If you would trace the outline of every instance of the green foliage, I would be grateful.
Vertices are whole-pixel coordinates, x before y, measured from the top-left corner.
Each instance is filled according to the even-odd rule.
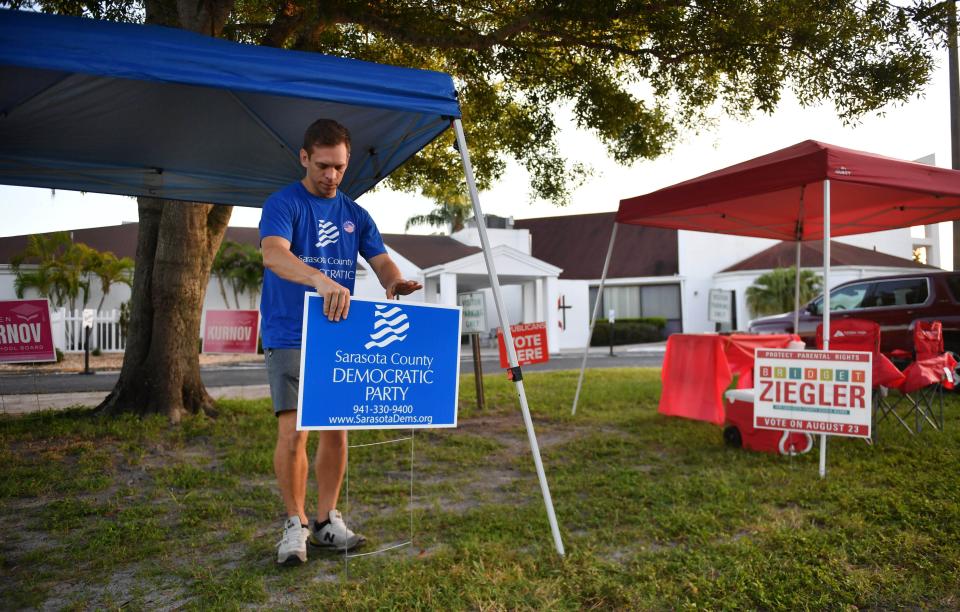
[[[370,538],[366,552],[413,537],[413,547],[348,560],[311,549],[306,566],[275,568],[275,544],[284,512],[274,483],[272,456],[277,426],[268,400],[218,402],[219,419],[187,416],[180,427],[171,427],[164,417],[99,419],[82,410],[0,418],[0,519],[5,525],[0,596],[4,608],[139,609],[532,609],[665,609],[750,610],[955,609],[960,596],[960,506],[956,493],[960,472],[960,427],[909,435],[894,421],[883,421],[873,447],[855,439],[831,438],[827,479],[817,476],[818,453],[791,458],[727,448],[716,425],[659,415],[660,371],[643,368],[589,371],[576,417],[569,414],[578,372],[527,372],[525,382],[567,554],[561,558],[554,552],[513,384],[497,373],[484,378],[488,410],[476,412],[471,377],[462,378],[458,429],[417,431],[412,442],[359,446],[408,436],[395,430],[350,432],[349,502],[340,496],[346,519]],[[947,420],[960,409],[960,394],[945,397]],[[411,457],[415,474],[413,499],[409,501]],[[309,487],[308,506],[317,498]]]
[[[99,280],[103,295],[97,309],[101,309],[105,298],[112,285],[119,282],[131,286],[134,263],[129,257],[118,258],[111,252],[100,252],[83,243],[74,243],[68,231],[29,235],[26,248],[11,259],[11,266],[15,273],[15,293],[22,299],[28,289],[34,290],[42,297],[49,298],[53,307],[67,306],[72,310],[76,309],[78,304],[82,307],[88,303],[91,280],[95,278]]]
[[[792,266],[788,268],[778,268],[757,278],[753,285],[747,288],[746,297],[748,307],[755,317],[789,312],[794,310],[796,286],[796,268]],[[799,303],[803,305],[818,295],[822,289],[822,278],[810,269],[802,269],[800,275],[800,292]]]
[[[661,317],[647,317],[645,318],[631,318],[617,319],[613,327],[613,335],[614,345],[634,344],[660,341],[665,339],[664,329],[666,325],[666,319]],[[590,344],[592,346],[610,346],[611,326],[607,320],[597,319]]]
[[[252,309],[256,307],[256,300],[261,288],[263,279],[263,267],[262,252],[251,245],[225,240],[218,251],[211,269],[211,273],[216,275],[221,294],[226,307],[230,309],[230,303],[227,298],[226,289],[227,284],[231,289],[236,309],[242,308],[239,301],[240,295],[247,293],[249,300],[248,307]]]
[[[192,13],[201,9],[171,0],[114,0],[78,3],[74,0],[6,0],[9,6],[127,21],[149,19],[152,23],[194,29],[238,41],[448,72],[454,76],[480,190],[490,187],[504,172],[511,157],[529,173],[532,196],[562,205],[590,170],[563,157],[556,138],[567,117],[599,138],[616,161],[625,165],[664,154],[684,131],[708,125],[722,112],[736,116],[772,111],[788,88],[806,105],[832,101],[841,117],[850,122],[891,102],[903,102],[917,94],[930,78],[936,44],[944,42],[945,2],[921,0],[892,4],[882,0],[811,2],[807,0],[674,2],[572,0],[568,2],[455,0],[372,2],[358,0],[312,3],[295,0],[279,3],[256,0],[211,0],[202,4],[204,13],[216,15],[213,24]],[[417,191],[441,203],[463,193],[460,163],[449,132],[390,176],[389,183],[395,189]]]
[[[128,257],[119,258],[112,252],[106,252],[92,251],[89,272],[100,281],[101,299],[97,307],[97,311],[102,310],[103,304],[111,288],[116,284],[124,284],[132,288],[134,265],[134,261]]]
[[[435,209],[429,213],[410,217],[406,222],[405,230],[418,225],[424,225],[446,229],[452,234],[464,228],[465,221],[471,216],[471,203],[468,197],[462,193],[447,199],[437,200]]]

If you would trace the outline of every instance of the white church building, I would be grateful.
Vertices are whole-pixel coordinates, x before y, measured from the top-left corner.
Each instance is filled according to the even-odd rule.
[[[619,230],[600,310],[604,319],[612,309],[617,318],[660,317],[667,320],[666,333],[715,331],[718,325],[708,320],[708,299],[711,288],[733,291],[734,321],[724,329],[746,329],[751,318],[745,299],[746,290],[760,275],[774,268],[792,266],[795,258],[794,244],[768,240],[626,225]],[[615,213],[611,212],[516,220],[487,216],[494,260],[511,324],[546,321],[550,351],[581,348],[586,344],[592,307],[597,294]],[[484,292],[488,333],[493,336],[499,324],[476,227],[470,227],[450,235],[383,234],[384,242],[405,277],[420,281],[424,288],[404,300],[456,304],[458,294]],[[836,239],[832,251],[831,286],[856,278],[906,273],[939,265],[940,235],[938,226],[934,225]],[[73,239],[100,250],[131,257],[135,254],[137,223],[74,231]],[[8,262],[26,246],[26,236],[0,238],[0,299],[14,299],[14,274]],[[383,298],[383,292],[375,275],[361,259],[354,295],[360,298]],[[821,272],[822,261],[821,244],[804,244],[802,264]],[[229,228],[225,240],[258,245],[257,228]],[[206,309],[231,308],[236,304],[225,304],[216,279],[211,279],[206,296]],[[104,310],[116,309],[131,296],[125,284],[116,286],[104,301]],[[94,282],[87,308],[100,302]],[[914,252],[927,255],[929,265],[913,261]],[[240,299],[242,307],[251,300]]]

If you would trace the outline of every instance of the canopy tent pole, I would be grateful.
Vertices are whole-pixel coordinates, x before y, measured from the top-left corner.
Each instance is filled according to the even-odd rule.
[[[829,351],[830,345],[830,286],[829,281],[830,259],[830,179],[825,179],[823,187],[824,212],[823,225],[823,257],[824,281],[822,326],[823,340],[823,351]],[[821,434],[819,474],[822,479],[826,477],[827,434]]]
[[[485,225],[463,129],[460,119],[454,119],[453,123],[458,147],[464,168],[468,189],[472,204],[495,304],[503,334],[511,371],[519,372],[518,361],[495,267]],[[516,376],[514,380],[519,398],[524,421],[556,549],[561,556],[565,554],[549,488],[544,470],[521,376]]]
[[[798,216],[795,233],[796,249],[795,278],[795,297],[794,320],[794,333],[799,335],[800,282],[801,258],[801,245],[803,237],[804,207],[804,198],[806,185],[805,184],[800,187],[800,194]]]
[[[598,315],[600,304],[602,300],[605,282],[619,224],[615,220],[609,243],[605,261],[603,267],[599,288],[592,314],[591,321],[587,338],[585,345],[579,377],[571,414],[575,415],[579,397],[581,391],[590,344]]]
[[[801,249],[801,241],[798,236],[796,243],[795,284],[795,298],[793,324],[793,329],[795,334],[799,335],[800,283]]]

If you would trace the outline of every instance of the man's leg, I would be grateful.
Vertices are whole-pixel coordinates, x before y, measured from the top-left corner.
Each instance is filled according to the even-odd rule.
[[[327,520],[330,511],[336,509],[340,491],[346,467],[347,453],[347,433],[343,430],[325,430],[318,432],[320,436],[314,466],[318,489],[318,500],[317,517],[321,522]]]
[[[284,565],[293,565],[307,561],[306,543],[309,536],[309,530],[305,512],[305,501],[306,483],[309,466],[306,452],[307,432],[296,431],[297,415],[296,411],[299,382],[299,350],[282,350],[266,349],[265,355],[273,405],[278,425],[274,461],[275,472],[287,515],[281,539],[277,546],[277,562]]]
[[[348,551],[365,544],[365,537],[355,533],[348,528],[336,508],[346,467],[347,455],[347,432],[342,430],[321,430],[314,468],[318,486],[318,519],[312,523],[310,543],[323,548],[341,551]]]
[[[302,525],[308,524],[305,508],[305,498],[308,469],[308,460],[306,452],[307,431],[296,431],[296,411],[285,411],[278,414],[278,435],[274,458],[275,473],[288,517],[299,516]]]

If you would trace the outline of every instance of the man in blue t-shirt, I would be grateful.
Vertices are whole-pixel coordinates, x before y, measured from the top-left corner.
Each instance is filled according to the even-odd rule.
[[[296,430],[304,292],[315,291],[323,297],[323,313],[334,322],[348,317],[358,254],[364,257],[385,289],[387,299],[409,294],[423,287],[415,281],[404,280],[386,251],[378,230],[368,213],[338,189],[350,157],[350,134],[344,126],[330,119],[320,119],[307,128],[299,158],[306,171],[303,179],[271,195],[264,204],[259,230],[265,269],[261,302],[262,321],[261,332],[273,404],[278,424],[278,438],[273,461],[287,516],[276,562],[286,565],[306,562],[306,544],[336,550],[348,551],[364,543],[364,538],[348,529],[336,508],[346,462],[346,431],[321,431],[314,467],[318,488],[317,518],[309,524],[305,510],[308,461],[306,452],[307,432]]]

